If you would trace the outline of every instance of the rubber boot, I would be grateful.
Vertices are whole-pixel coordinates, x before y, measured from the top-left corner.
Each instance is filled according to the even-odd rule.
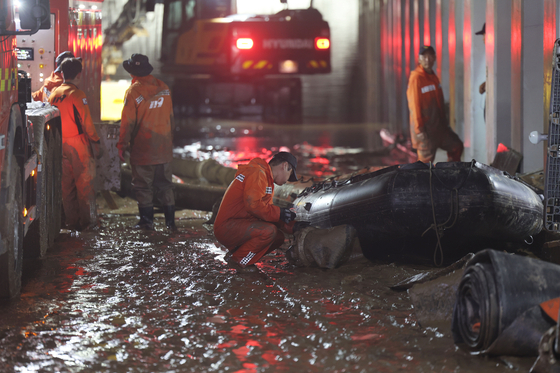
[[[163,207],[166,225],[169,230],[173,231],[177,231],[177,227],[175,223],[175,206],[173,205],[169,205]]]
[[[139,211],[140,219],[138,223],[134,226],[135,229],[154,230],[153,225],[153,217],[154,213],[153,206],[151,207],[139,207]]]

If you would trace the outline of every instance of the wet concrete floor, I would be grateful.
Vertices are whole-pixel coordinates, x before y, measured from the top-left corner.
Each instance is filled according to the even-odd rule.
[[[255,274],[238,274],[223,261],[225,251],[214,238],[211,225],[204,224],[211,213],[187,210],[177,212],[178,233],[166,231],[162,214],[156,214],[156,232],[139,232],[129,228],[137,221],[135,201],[112,194],[120,209],[110,210],[103,198],[97,199],[103,229],[78,233],[64,231],[46,258],[27,263],[21,298],[0,304],[0,372],[402,372],[489,372],[528,371],[533,359],[472,357],[455,347],[446,322],[439,327],[425,328],[419,325],[407,292],[395,292],[388,287],[410,276],[433,268],[397,263],[375,262],[359,259],[332,270],[293,267],[285,260],[284,253],[290,243],[289,236],[282,248],[258,264],[259,272]],[[201,149],[213,145],[201,139]]]

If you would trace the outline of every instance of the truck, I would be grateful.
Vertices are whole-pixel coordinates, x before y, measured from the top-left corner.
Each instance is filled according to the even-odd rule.
[[[2,57],[0,61],[0,206],[0,298],[12,298],[21,292],[22,265],[24,259],[42,257],[53,244],[61,229],[62,211],[61,179],[62,171],[62,140],[60,114],[57,108],[41,102],[31,103],[31,92],[40,88],[44,79],[54,70],[56,57],[61,51],[72,50],[76,56],[83,56],[85,61],[83,75],[87,83],[100,78],[101,18],[96,9],[98,3],[88,3],[89,9],[76,7],[67,0],[20,0],[17,4],[11,0],[0,0],[0,40]],[[94,89],[89,91],[89,98],[94,105],[91,112],[95,112],[95,102],[100,103]],[[99,59],[95,60],[92,55],[99,50]]]
[[[285,9],[272,15],[256,15],[236,14],[236,0],[163,0],[162,42],[161,47],[162,79],[171,86],[176,118],[193,118],[207,116],[227,118],[258,119],[273,123],[300,123],[302,119],[302,92],[301,75],[331,73],[330,51],[331,47],[329,25],[311,2],[308,9]],[[141,13],[153,9],[150,1],[132,0],[126,4],[121,17],[105,31],[105,47],[109,52],[105,55],[114,57],[120,47],[131,35],[130,27],[125,28],[123,18],[134,16],[134,20],[142,20]],[[104,64],[107,68],[123,60],[107,58]]]

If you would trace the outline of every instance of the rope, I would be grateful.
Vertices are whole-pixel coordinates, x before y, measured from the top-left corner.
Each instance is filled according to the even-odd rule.
[[[456,223],[458,216],[458,188],[448,188],[451,192],[451,203],[450,214],[448,218],[444,223],[440,224],[437,223],[433,193],[432,174],[433,176],[433,163],[430,161],[430,173],[429,182],[430,196],[432,211],[433,223],[429,228],[425,230],[422,236],[424,236],[429,230],[434,229],[436,235],[437,241],[433,257],[434,264],[438,267],[442,265],[444,261],[444,256],[441,241],[441,237],[443,234],[444,230],[452,228]],[[440,257],[440,262],[437,261],[437,255],[439,251]],[[473,162],[470,167],[468,177],[472,168]],[[459,188],[463,186],[466,179],[461,184]],[[451,220],[453,218],[451,225],[447,225]],[[438,176],[438,180],[441,181]]]

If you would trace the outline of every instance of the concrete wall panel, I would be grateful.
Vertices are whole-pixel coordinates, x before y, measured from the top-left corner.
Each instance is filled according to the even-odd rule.
[[[464,141],[466,147],[463,159],[468,161],[473,158],[489,164],[494,158],[498,144],[502,143],[523,153],[521,172],[533,171],[543,167],[544,144],[533,146],[528,141],[528,135],[532,130],[547,131],[550,89],[552,46],[558,34],[558,0],[398,0],[387,11],[387,0],[365,0],[373,14],[378,7],[384,10],[377,12],[377,25],[373,24],[376,16],[363,15],[362,19],[367,23],[368,37],[363,39],[374,43],[372,29],[379,28],[381,43],[394,43],[389,56],[379,57],[374,68],[368,67],[368,82],[374,82],[373,76],[381,77],[381,84],[370,86],[371,90],[390,94],[381,98],[379,94],[367,94],[369,98],[378,97],[382,109],[396,110],[398,115],[376,114],[369,110],[368,118],[397,121],[389,127],[406,131],[408,116],[405,92],[410,71],[416,66],[418,49],[422,43],[433,45],[437,53],[436,71],[440,79],[449,111],[450,124]],[[486,21],[486,45],[481,36],[475,35]],[[486,94],[481,94],[478,88],[486,81]]]

